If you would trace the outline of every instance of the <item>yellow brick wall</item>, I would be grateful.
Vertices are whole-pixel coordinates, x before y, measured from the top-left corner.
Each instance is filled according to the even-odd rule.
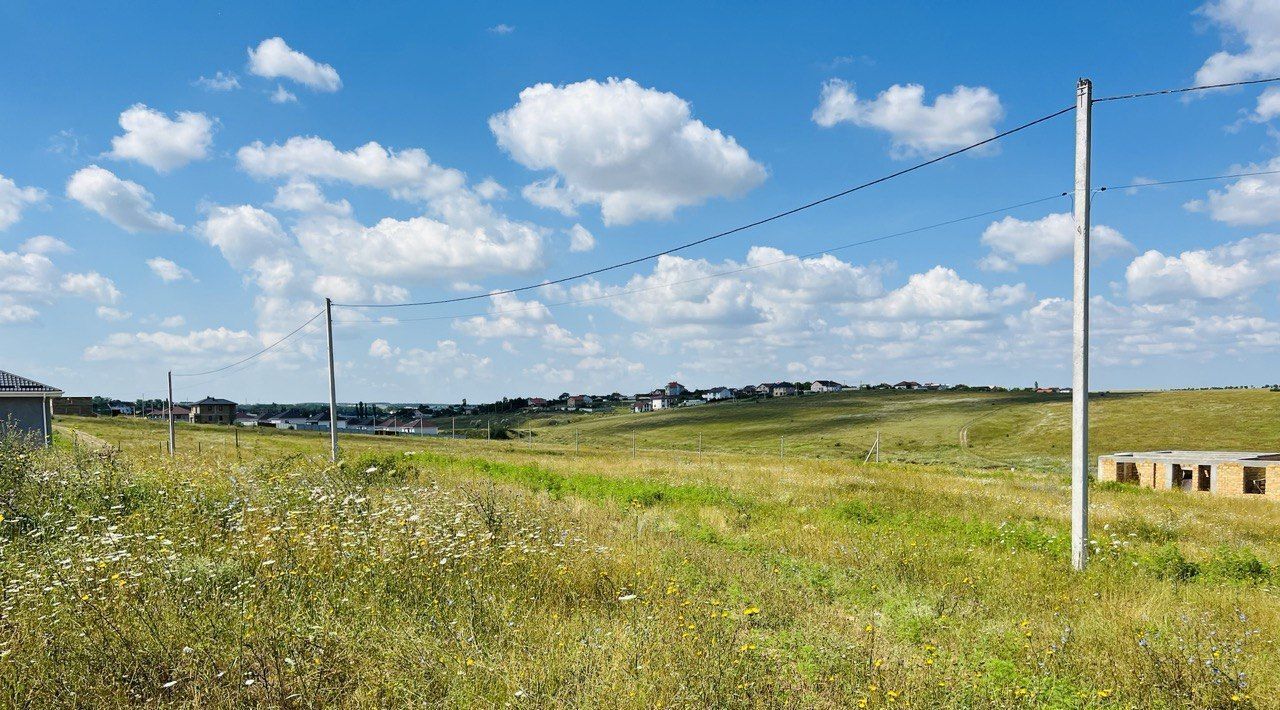
[[[1101,482],[1113,482],[1117,480],[1117,466],[1115,460],[1107,457],[1100,457],[1098,469],[1098,480]]]
[[[1222,463],[1217,466],[1217,495],[1244,496],[1244,467],[1237,463]]]

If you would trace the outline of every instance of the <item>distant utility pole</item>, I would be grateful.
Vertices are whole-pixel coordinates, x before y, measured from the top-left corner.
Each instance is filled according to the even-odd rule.
[[[175,430],[173,410],[173,394],[172,371],[168,371],[168,378],[167,422],[168,430],[168,452],[170,457],[174,457],[176,448],[175,441]]]
[[[1088,555],[1088,356],[1089,298],[1091,170],[1091,123],[1092,85],[1090,79],[1080,78],[1077,85],[1074,207],[1075,235],[1074,250],[1072,434],[1072,456],[1071,559],[1073,570],[1084,570]]]
[[[332,308],[331,298],[325,297],[325,309],[327,336],[328,352],[329,396],[331,457],[331,462],[338,462],[338,449],[336,420],[337,416],[336,403],[336,383],[334,357]]]

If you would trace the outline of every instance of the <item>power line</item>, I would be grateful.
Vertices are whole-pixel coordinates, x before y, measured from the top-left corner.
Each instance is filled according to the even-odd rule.
[[[1071,193],[1063,192],[1057,194],[960,217],[920,227],[866,239],[759,264],[753,264],[691,278],[643,287],[610,292],[605,294],[547,304],[530,305],[522,307],[461,314],[440,315],[390,320],[334,320],[336,324],[355,325],[367,325],[394,324],[498,315],[593,302],[732,275],[763,268],[800,261],[804,259],[910,235],[996,214],[1002,213],[1068,196]],[[485,295],[503,295],[497,293]]]
[[[325,313],[321,310],[289,333],[266,347],[246,357],[224,366],[214,369],[202,372],[192,373],[174,373],[172,377],[194,377],[218,373],[254,359],[262,355],[288,340],[308,325],[319,317]]]
[[[1280,170],[1248,172],[1213,176],[1136,183],[1124,185],[1105,186],[1097,189],[1099,192],[1108,190],[1131,189],[1208,181],[1231,179],[1247,177],[1280,174]]]
[[[1249,85],[1269,83],[1280,81],[1280,76],[1261,79],[1177,88],[1118,95],[1093,99],[1093,103],[1104,102],[1173,94]]]
[[[534,284],[480,294],[428,301],[385,304],[349,304],[335,303],[332,305],[350,308],[390,308],[437,305],[475,300],[498,295],[512,294],[558,284],[587,277],[652,260],[781,219],[904,175],[988,144],[1075,110],[1073,105],[1043,116],[974,143],[892,173],[862,183],[844,190],[752,222],[651,254],[576,274]]]

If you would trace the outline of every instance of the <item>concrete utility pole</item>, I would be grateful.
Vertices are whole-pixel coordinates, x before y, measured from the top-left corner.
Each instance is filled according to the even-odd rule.
[[[171,458],[175,455],[176,446],[175,437],[175,430],[173,410],[173,393],[172,372],[168,371],[168,378],[167,422],[168,430],[168,452]]]
[[[1077,83],[1074,211],[1076,235],[1074,246],[1072,431],[1072,458],[1071,475],[1072,485],[1071,530],[1072,568],[1078,571],[1084,569],[1088,555],[1088,360],[1090,229],[1090,209],[1091,195],[1090,174],[1092,85],[1090,80],[1082,78]]]
[[[325,310],[328,348],[328,358],[330,426],[331,454],[331,461],[335,463],[338,459],[338,451],[336,419],[336,383],[334,357],[332,307],[331,298],[325,297]]]

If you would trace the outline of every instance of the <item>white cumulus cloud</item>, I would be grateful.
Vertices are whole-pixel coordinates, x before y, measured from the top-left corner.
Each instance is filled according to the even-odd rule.
[[[255,48],[248,49],[249,63],[249,71],[255,75],[270,79],[281,78],[289,79],[317,91],[334,92],[341,88],[342,82],[337,71],[330,65],[317,62],[306,55],[291,48],[282,38],[277,36],[264,40]]]
[[[155,257],[145,261],[152,272],[166,283],[184,280],[194,280],[191,272],[187,269],[168,259],[161,257]]]
[[[251,175],[261,178],[289,178],[297,180],[341,181],[354,185],[384,190],[401,200],[428,200],[461,190],[465,184],[465,176],[459,171],[442,167],[432,162],[425,151],[416,148],[399,151],[384,148],[376,142],[369,142],[350,151],[340,151],[329,141],[316,137],[294,136],[282,144],[267,145],[259,141],[243,147],[236,153],[240,167]]]
[[[1126,281],[1131,298],[1150,301],[1205,300],[1223,300],[1245,295],[1264,284],[1280,281],[1280,235],[1263,234],[1222,245],[1208,250],[1188,250],[1173,256],[1152,249],[1134,259],[1126,269]]]
[[[20,187],[11,179],[0,174],[0,231],[7,229],[21,218],[22,213],[27,206],[43,201],[45,194],[43,190],[32,187]]]
[[[1185,204],[1185,208],[1194,212],[1206,212],[1214,220],[1237,226],[1246,225],[1261,225],[1280,221],[1280,174],[1245,176],[1219,190],[1210,190],[1204,199],[1191,200]],[[1230,170],[1235,173],[1248,172],[1263,172],[1280,170],[1280,158],[1275,158],[1263,165],[1233,166]]]
[[[567,232],[570,237],[570,252],[583,252],[590,251],[595,247],[596,243],[594,235],[588,230],[580,224],[574,224]]]
[[[893,85],[871,100],[859,99],[851,83],[838,79],[831,79],[823,85],[819,106],[812,113],[813,122],[828,128],[843,123],[883,130],[891,135],[894,156],[929,155],[963,147],[991,137],[996,133],[995,125],[1005,114],[998,96],[986,87],[957,86],[951,92],[937,96],[932,105],[925,104],[925,87],[915,84]]]
[[[110,171],[95,165],[78,170],[69,180],[66,189],[67,196],[132,234],[141,231],[163,231],[176,232],[184,229],[171,216],[153,209],[153,196],[139,184],[120,178]]]
[[[75,250],[63,241],[49,235],[38,235],[25,240],[19,247],[20,251],[26,253],[41,254],[70,253]]]
[[[980,241],[992,250],[978,264],[984,269],[994,271],[1012,271],[1019,265],[1043,265],[1072,256],[1074,249],[1075,230],[1073,216],[1068,213],[1054,213],[1037,220],[1023,220],[1010,216],[991,223],[984,231]],[[1116,229],[1103,225],[1094,225],[1091,230],[1090,241],[1094,256],[1104,258],[1133,250],[1132,246]]]
[[[178,112],[175,120],[158,111],[139,103],[120,113],[119,122],[125,133],[112,139],[112,150],[107,156],[121,160],[133,160],[163,173],[207,157],[211,145],[214,121],[202,113],[186,111]]]
[[[62,290],[68,293],[105,304],[116,304],[122,295],[112,280],[95,271],[85,273],[72,273],[64,275],[60,285]]]
[[[500,146],[522,165],[533,170],[553,170],[556,174],[524,192],[533,203],[571,213],[578,204],[599,204],[606,225],[625,224],[644,219],[668,218],[680,207],[700,204],[714,197],[738,197],[763,182],[767,172],[734,139],[692,117],[690,104],[675,94],[644,87],[632,80],[611,78],[603,82],[591,80],[565,85],[539,84],[522,90],[517,105],[490,118],[488,123]]]

